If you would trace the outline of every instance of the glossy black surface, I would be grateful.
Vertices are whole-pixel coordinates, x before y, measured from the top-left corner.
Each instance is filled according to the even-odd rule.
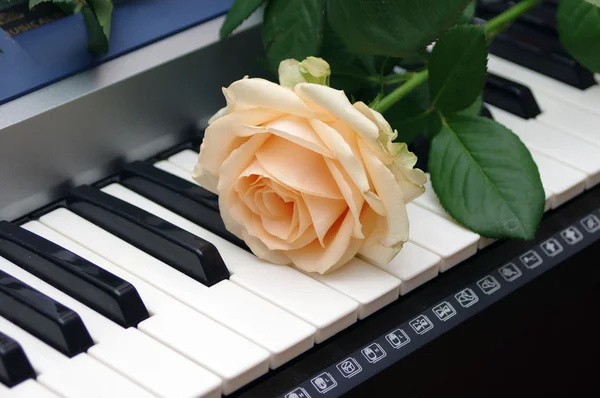
[[[19,280],[0,270],[0,315],[66,355],[72,357],[85,351],[92,346],[93,342],[85,326],[77,313]]]
[[[518,21],[496,36],[489,46],[491,53],[575,87],[583,90],[596,84],[593,73],[585,68],[571,57],[562,46],[556,32],[556,23],[553,17],[553,9],[554,5],[548,4],[530,11]],[[490,2],[486,8],[481,1],[477,13],[476,21],[481,22],[489,20],[515,2]],[[493,8],[491,4],[497,4]]]
[[[130,189],[191,221],[198,225],[246,250],[249,250],[244,242],[226,229],[218,210],[218,205],[206,205],[204,200],[200,199],[196,193],[198,189],[204,190],[195,184],[148,165],[159,172],[155,174],[152,180],[127,173],[122,173],[120,183]],[[166,182],[162,183],[154,182],[153,180],[160,180],[164,178]],[[218,199],[215,194],[207,192],[214,197],[216,203]]]
[[[72,189],[66,201],[67,208],[113,234],[191,277],[207,286],[211,286],[221,280],[229,278],[228,270],[214,245],[172,224],[137,207],[89,186],[82,186]]]
[[[485,88],[483,96],[484,102],[492,105],[526,119],[534,118],[541,113],[540,109],[534,96],[530,89],[525,86],[489,73],[486,79]]]
[[[0,255],[17,265],[109,318],[124,327],[135,327],[140,322],[150,317],[138,293],[133,285],[85,259],[35,234],[9,222],[0,221]]]
[[[21,382],[31,378],[35,378],[35,373],[28,359],[19,343],[0,331],[0,383],[1,383],[8,387],[12,387]]]
[[[126,165],[120,173],[121,181],[125,181],[131,178],[138,177],[143,178],[154,183],[176,192],[180,195],[184,196],[218,212],[219,208],[217,195],[195,184],[189,182],[144,162],[139,161]]]

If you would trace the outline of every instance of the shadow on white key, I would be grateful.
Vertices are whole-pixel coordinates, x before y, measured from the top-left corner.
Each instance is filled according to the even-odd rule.
[[[59,396],[55,394],[37,382],[33,380],[29,379],[15,386],[10,389],[3,387],[0,383],[0,397],[9,398],[59,398]]]
[[[543,124],[536,120],[527,120],[519,118],[503,110],[490,106],[490,110],[496,120],[511,129],[524,143],[530,150],[534,150],[582,172],[586,174],[586,188],[590,188],[600,182],[600,147],[580,138]]]
[[[431,280],[438,275],[440,268],[441,258],[437,255],[409,241],[405,243],[402,249],[391,262],[379,267],[402,280],[400,287],[400,294],[404,295]]]
[[[262,261],[253,255],[155,203],[120,185],[114,184],[103,188],[103,191],[148,211],[214,244],[219,251],[232,275],[230,280],[280,307],[317,328],[315,335],[315,342],[320,343],[357,321],[358,306],[357,302],[313,279],[289,267],[270,264]]]
[[[454,222],[439,216],[413,203],[410,203],[406,206],[411,226],[410,241],[419,245],[441,257],[440,271],[443,272],[449,269],[470,257],[476,253],[480,236],[458,225]]]
[[[94,357],[115,370],[158,396],[166,398],[193,397],[202,394],[212,397],[220,396],[220,379],[205,370],[187,359],[133,328],[127,330],[101,315],[59,290],[17,266],[0,258],[0,269],[73,310],[80,316],[93,339],[97,344],[88,350],[88,354]],[[193,381],[196,376],[201,381],[194,386]]]
[[[176,154],[171,156],[167,159],[169,163],[171,163],[190,173],[192,172],[194,168],[198,158],[198,153],[192,150],[188,149],[189,150],[184,150]]]

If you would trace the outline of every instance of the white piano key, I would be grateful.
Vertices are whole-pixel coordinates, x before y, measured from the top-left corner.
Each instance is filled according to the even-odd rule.
[[[396,300],[399,296],[401,281],[397,278],[366,262],[358,258],[354,258],[344,266],[334,272],[325,275],[321,275],[317,273],[308,273],[309,276],[342,293],[350,297],[359,303],[358,318],[363,319]]]
[[[20,344],[31,364],[35,372],[38,374],[46,372],[54,368],[60,368],[68,362],[69,358],[11,322],[0,316],[0,330],[8,335]]]
[[[519,118],[498,108],[489,106],[494,118],[511,129],[514,133],[518,135],[528,148],[535,150],[586,174],[586,188],[590,188],[597,184],[600,180],[600,147],[582,139],[541,123],[534,119],[527,120]]]
[[[189,361],[174,352],[164,353],[169,350],[156,341],[145,336],[134,329],[126,330],[118,325],[50,285],[15,265],[4,260],[0,265],[0,269],[6,272],[75,311],[82,319],[91,336],[98,344],[88,350],[89,354],[129,378],[161,397],[194,397],[197,391],[182,378],[185,374],[197,373],[197,386],[202,390],[206,389],[214,395],[213,376],[203,369],[194,364],[191,371]],[[155,365],[154,369],[162,374],[163,379],[154,377],[157,375],[147,372],[139,372],[148,366],[148,357],[161,360],[161,366]],[[165,379],[181,387],[178,389],[164,385]]]
[[[149,398],[156,397],[141,387],[131,382],[123,376],[92,358],[86,354],[79,354],[67,362],[65,366],[52,369],[42,374],[38,377],[38,381],[58,394],[66,398],[129,398],[133,397],[140,398]]]
[[[595,114],[570,103],[564,102],[550,96],[543,92],[535,94],[536,99],[542,111],[542,112],[536,119],[550,126],[561,129],[561,130],[579,137],[600,146],[600,115]]]
[[[147,199],[120,185],[113,184],[102,189],[108,193],[154,214],[214,244],[219,251],[232,274],[230,280],[246,288],[316,327],[317,331],[315,337],[317,344],[349,326],[357,320],[358,303],[342,294],[289,267],[270,264],[262,261],[253,255]]]
[[[31,379],[23,382],[15,386],[9,390],[8,388],[4,391],[1,383],[0,385],[0,396],[6,398],[59,398],[58,396],[37,382]]]
[[[264,354],[273,361],[273,366],[284,361],[289,354],[289,350],[281,351],[280,340],[273,337],[276,332],[284,334],[288,339],[289,346],[304,347],[312,340],[312,328],[284,311],[257,297],[253,300],[238,300],[232,297],[233,302],[223,306],[221,311],[214,311],[215,304],[213,297],[220,293],[216,290],[202,285],[185,275],[71,212],[65,209],[58,209],[44,216],[40,220],[44,223],[83,245],[112,262],[124,268],[157,288],[242,335],[252,341],[271,351],[272,356],[258,347],[254,350],[248,349],[247,352],[255,356],[247,361],[261,368]],[[251,321],[239,315],[245,312],[254,313],[255,317]],[[270,325],[277,324],[279,329],[275,331]],[[226,280],[219,283],[226,284],[232,283]],[[238,286],[232,286],[231,289],[242,289]]]
[[[493,73],[508,79],[522,84],[530,88],[536,94],[537,92],[544,93],[561,101],[569,102],[589,112],[593,113],[600,114],[600,86],[596,85],[584,90],[579,89],[566,84],[496,56],[490,54],[488,58],[488,70]]]
[[[122,268],[97,255],[89,250],[38,222],[28,222],[23,227],[73,252],[131,283],[135,286],[152,317],[148,320],[140,323],[137,327],[150,335],[210,370],[216,370],[223,374],[239,372],[247,368],[248,364],[243,364],[237,367],[231,365],[236,361],[246,359],[241,353],[252,350],[253,344],[210,318],[193,310],[181,302],[171,297]],[[180,330],[188,330],[195,335],[193,339],[185,340],[181,338],[172,339],[173,333]],[[219,355],[210,355],[215,347],[219,347]],[[168,316],[168,323],[166,327],[162,324],[164,316]],[[253,358],[255,354],[251,352],[249,356]],[[167,330],[163,335],[162,330]],[[243,381],[240,385],[247,383]]]
[[[0,383],[0,397],[4,397],[7,396],[8,392],[9,392],[9,388],[4,385],[5,384]]]
[[[210,327],[204,329],[202,323],[195,325],[185,325],[180,322],[190,314],[191,310],[184,310],[153,316],[138,325],[139,329],[167,345],[196,362],[208,368],[222,378],[222,388],[224,394],[229,394],[268,372],[269,366],[269,354],[256,346],[251,345],[229,330]],[[272,328],[277,329],[276,324],[272,324]],[[262,358],[258,363],[255,358]],[[200,335],[197,330],[203,330]]]
[[[191,176],[191,172],[188,172],[187,170],[167,161],[161,161],[154,163],[154,167],[155,167],[167,172],[185,180],[192,183],[197,184],[195,180]]]
[[[119,340],[95,345],[88,350],[89,354],[121,373],[125,370],[128,378],[143,386],[155,395],[165,398],[191,398],[198,397],[217,398],[221,396],[221,379],[170,349],[158,343],[135,328],[129,328],[121,335]],[[152,350],[147,349],[152,346]]]
[[[188,149],[180,152],[176,154],[171,156],[167,159],[169,163],[171,163],[191,173],[194,168],[198,158],[198,152]]]
[[[440,269],[441,257],[409,241],[405,243],[399,254],[389,263],[378,267],[401,279],[400,294],[404,295],[431,280],[437,276]]]
[[[455,223],[437,215],[412,203],[406,205],[411,227],[410,241],[419,245],[441,257],[440,271],[443,272],[449,269],[470,257],[476,253],[480,236],[455,224]]]

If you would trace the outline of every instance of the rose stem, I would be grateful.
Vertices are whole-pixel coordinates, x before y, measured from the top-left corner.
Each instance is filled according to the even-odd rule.
[[[485,26],[485,32],[488,37],[492,37],[497,33],[505,28],[523,14],[538,5],[543,0],[524,0],[487,22]],[[416,73],[403,84],[381,99],[372,109],[382,113],[388,109],[394,104],[406,96],[413,90],[427,81],[428,77],[428,71],[424,70]]]

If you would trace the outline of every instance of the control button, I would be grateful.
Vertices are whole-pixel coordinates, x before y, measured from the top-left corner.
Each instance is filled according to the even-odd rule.
[[[572,226],[560,232],[563,239],[570,245],[574,245],[581,241],[583,239],[583,235],[576,227]]]
[[[362,368],[358,362],[354,358],[350,357],[336,365],[336,367],[345,378],[350,378],[362,371]]]
[[[386,357],[386,353],[378,343],[374,343],[361,350],[361,352],[368,362],[375,363]]]
[[[501,275],[506,281],[511,282],[515,281],[517,279],[522,276],[522,271],[518,268],[516,264],[512,263],[508,263],[499,269],[499,271]]]
[[[488,275],[477,282],[477,284],[484,294],[489,295],[495,292],[501,288],[500,283],[492,276]]]
[[[541,247],[544,252],[550,257],[554,257],[563,251],[563,247],[562,246],[558,241],[558,240],[554,238],[551,238],[541,244]]]
[[[460,293],[455,294],[455,298],[459,303],[462,307],[467,308],[475,304],[479,301],[478,297],[472,289],[468,288],[466,288],[459,292]]]
[[[397,329],[392,332],[387,335],[386,334],[386,339],[393,348],[397,349],[409,343],[410,339],[406,333],[401,329]]]
[[[285,398],[311,398],[304,388],[299,387],[285,395]]]
[[[311,384],[314,386],[317,391],[323,394],[329,391],[337,386],[337,383],[333,377],[328,372],[324,372],[319,375],[311,380]]]
[[[442,321],[446,321],[456,315],[456,311],[451,305],[451,304],[445,301],[433,307],[433,311],[436,316]]]
[[[530,250],[524,254],[519,257],[521,262],[525,267],[529,269],[533,269],[542,264],[543,262],[542,258],[541,257],[538,253],[533,250]]]
[[[593,215],[590,215],[586,217],[581,221],[581,224],[586,231],[590,233],[594,233],[598,231],[600,231],[600,220],[597,216]]]
[[[434,327],[432,322],[431,322],[427,316],[423,315],[419,315],[419,316],[409,322],[409,323],[412,328],[416,333],[421,335],[427,332],[433,328]]]

